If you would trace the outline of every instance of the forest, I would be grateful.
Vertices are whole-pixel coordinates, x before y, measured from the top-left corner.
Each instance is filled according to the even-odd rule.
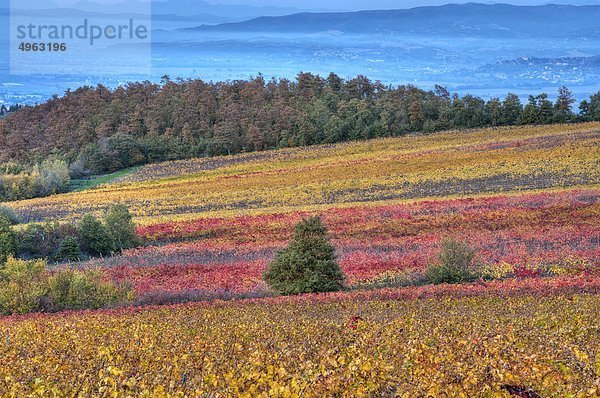
[[[556,101],[551,101],[546,93],[530,96],[526,104],[516,95],[509,92],[504,99],[494,98],[487,100],[471,95],[459,96],[438,85],[432,90],[424,90],[411,85],[387,86],[361,75],[345,80],[333,73],[326,77],[300,72],[295,80],[281,79],[266,80],[262,75],[249,79],[213,83],[200,80],[172,80],[165,75],[159,83],[145,82],[129,83],[112,90],[102,85],[79,88],[35,106],[25,106],[0,120],[0,201],[15,200],[51,194],[68,190],[68,179],[108,173],[133,166],[161,161],[232,154],[270,149],[397,136],[412,132],[429,132],[452,129],[467,129],[493,126],[562,123],[600,119],[600,92],[581,102],[577,113],[573,111],[575,100],[567,87],[560,87]]]

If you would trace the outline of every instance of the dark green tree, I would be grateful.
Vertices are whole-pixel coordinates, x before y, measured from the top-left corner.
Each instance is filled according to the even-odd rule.
[[[502,104],[503,106],[503,124],[508,125],[512,125],[517,124],[520,122],[522,111],[523,113],[523,107],[519,97],[513,93],[509,93],[505,98]]]
[[[582,100],[579,106],[580,116],[585,120],[589,119],[589,110],[590,104],[586,99]]]
[[[286,248],[276,254],[275,258],[269,265],[268,271],[262,276],[269,286],[281,294],[288,295],[305,293],[339,291],[344,287],[344,275],[336,260],[335,250],[329,241],[327,230],[320,217],[316,216],[299,222],[295,227],[295,232],[290,242]]]
[[[486,104],[486,110],[487,118],[492,126],[497,126],[503,124],[503,111],[502,104],[499,98],[495,97],[489,100]]]
[[[116,170],[135,165],[144,163],[146,159],[140,148],[139,144],[134,137],[125,133],[119,132],[107,139],[107,151],[114,156],[113,168]]]
[[[19,219],[18,217],[11,208],[3,206],[0,206],[0,218],[5,218],[13,225],[19,224]]]
[[[523,111],[521,119],[523,124],[548,124],[553,121],[554,113],[554,107],[552,102],[548,98],[548,94],[543,93],[536,96],[529,96],[529,101]]]
[[[543,93],[538,96],[538,101],[540,109],[541,121],[542,124],[547,124],[552,123],[554,116],[554,107],[552,102],[548,98],[548,94]]]
[[[77,240],[74,236],[66,236],[61,242],[58,250],[56,256],[58,260],[66,260],[75,261],[79,259],[81,254],[80,246]]]
[[[599,121],[600,119],[600,91],[595,94],[591,95],[588,107],[588,114],[590,119],[595,121]]]
[[[81,241],[83,250],[91,255],[104,255],[113,251],[114,244],[103,223],[91,215],[86,215],[79,224],[80,229]]]

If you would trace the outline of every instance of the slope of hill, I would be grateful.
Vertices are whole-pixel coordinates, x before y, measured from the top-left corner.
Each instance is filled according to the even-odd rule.
[[[299,72],[295,80],[275,79],[268,81],[262,76],[251,79],[215,83],[195,80],[131,83],[111,90],[104,86],[82,87],[39,105],[23,108],[0,120],[0,164],[15,162],[26,168],[52,156],[61,157],[70,164],[72,177],[88,174],[104,174],[132,166],[168,160],[257,151],[268,149],[402,135],[408,132],[523,124],[546,124],[579,120],[600,120],[599,94],[590,97],[589,113],[577,115],[570,110],[574,99],[568,89],[561,89],[559,97],[553,102],[542,96],[524,106],[516,94],[509,94],[502,100],[494,97],[487,101],[472,95],[454,96],[441,85],[427,91],[411,85],[387,86],[361,75],[346,81],[332,72],[327,77]]]
[[[363,142],[274,151],[225,157],[171,162],[142,167],[117,181],[96,189],[7,204],[26,221],[79,220],[84,214],[101,214],[111,203],[127,203],[140,226],[138,231],[151,246],[128,251],[121,256],[89,261],[86,265],[105,269],[110,277],[132,284],[140,296],[160,294],[185,294],[190,291],[266,295],[260,276],[270,258],[289,239],[292,225],[309,214],[321,214],[331,229],[342,266],[351,286],[417,281],[443,238],[450,236],[471,242],[485,264],[504,264],[501,272],[513,274],[515,267],[534,267],[527,272],[543,272],[551,265],[579,270],[598,266],[600,230],[594,221],[600,212],[599,169],[600,123],[493,129],[464,132],[451,132]]]
[[[0,373],[8,382],[0,386],[15,396],[24,396],[37,391],[52,391],[62,396],[73,396],[89,390],[91,395],[140,396],[262,396],[319,398],[329,396],[367,397],[372,396],[481,396],[487,394],[509,398],[509,391],[525,391],[522,397],[544,397],[567,396],[575,390],[588,397],[598,396],[598,390],[594,380],[594,358],[600,346],[600,335],[596,329],[600,296],[541,283],[528,285],[529,295],[507,297],[505,292],[489,292],[483,297],[447,297],[440,288],[427,299],[413,299],[423,292],[415,291],[412,301],[404,295],[384,294],[307,297],[275,300],[178,306],[138,310],[126,309],[0,320],[0,336],[6,343],[1,350],[8,361],[0,363]]]
[[[535,6],[514,6],[502,4],[488,5],[472,3],[461,5],[453,4],[436,7],[420,7],[404,10],[384,10],[338,13],[301,13],[277,17],[262,17],[243,22],[222,24],[214,26],[201,26],[193,29],[211,32],[289,32],[316,33],[330,31],[337,31],[345,33],[413,34],[434,35],[471,35],[475,33],[480,37],[491,36],[495,37],[552,36],[570,37],[568,36],[597,37],[600,33],[597,23],[600,13],[600,6],[583,6],[579,7],[555,5]]]
[[[97,189],[7,204],[28,221],[78,218],[91,212],[99,213],[114,202],[126,202],[142,224],[151,224],[162,219],[189,219],[195,216],[262,213],[299,208],[438,197],[485,194],[563,187],[586,186],[600,182],[598,163],[600,152],[600,124],[596,122],[570,125],[508,127],[464,132],[447,132],[333,145],[271,151],[213,158],[171,162],[145,166],[121,181]]]
[[[32,220],[76,220],[87,214],[98,214],[111,203],[124,202],[132,208],[147,246],[77,264],[99,270],[106,279],[131,285],[137,297],[134,304],[159,304],[163,306],[0,318],[0,351],[9,360],[0,364],[0,393],[20,396],[51,391],[59,396],[81,393],[152,396],[176,395],[297,396],[354,396],[411,395],[481,396],[482,392],[509,397],[509,391],[526,391],[529,396],[599,395],[595,370],[600,344],[597,328],[600,286],[600,123],[453,132],[165,163],[143,167],[120,180],[92,190],[9,204],[24,218]],[[260,278],[274,254],[288,242],[295,221],[319,213],[328,227],[350,292],[275,299]],[[483,279],[473,284],[425,286],[424,268],[436,257],[442,240],[449,237],[467,242],[476,252]],[[251,297],[231,302],[165,304]]]

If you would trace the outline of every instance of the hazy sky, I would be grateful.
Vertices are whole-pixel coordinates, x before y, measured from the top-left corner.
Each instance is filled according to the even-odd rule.
[[[438,5],[450,3],[461,3],[474,2],[489,3],[493,2],[500,3],[506,3],[522,5],[534,5],[550,3],[567,4],[600,4],[600,0],[498,0],[494,1],[486,0],[482,1],[472,0],[325,0],[327,1],[319,0],[207,0],[207,2],[215,4],[226,4],[230,5],[243,4],[258,6],[271,6],[294,7],[300,10],[353,10],[376,9],[388,9],[409,8],[428,5]],[[69,6],[81,0],[54,0],[54,3],[63,6]],[[97,3],[106,4],[118,3],[125,0],[90,0]],[[48,2],[48,0],[12,0],[18,2]]]
[[[301,9],[345,9],[350,10],[373,9],[386,9],[409,8],[420,6],[433,5],[439,5],[451,3],[467,3],[471,2],[484,3],[505,3],[523,5],[536,5],[549,3],[562,4],[600,4],[600,0],[498,0],[494,1],[462,0],[360,0],[255,0],[209,0],[207,1],[216,4],[248,4],[260,6],[261,5],[276,5],[288,7],[295,7]]]

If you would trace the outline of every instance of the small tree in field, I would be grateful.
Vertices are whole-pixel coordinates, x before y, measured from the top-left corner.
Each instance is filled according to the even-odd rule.
[[[336,261],[335,248],[330,244],[326,227],[318,216],[300,221],[295,227],[295,233],[287,247],[276,254],[275,258],[269,265],[268,271],[262,276],[269,286],[281,294],[287,295],[316,292],[328,292],[341,290],[344,285],[344,275]]]
[[[11,208],[3,206],[0,206],[0,218],[4,218],[8,220],[11,225],[14,225],[19,224],[19,219],[18,217]]]
[[[74,236],[66,236],[61,242],[57,253],[55,257],[58,260],[66,260],[75,261],[79,259],[81,255],[80,245],[77,240]]]

